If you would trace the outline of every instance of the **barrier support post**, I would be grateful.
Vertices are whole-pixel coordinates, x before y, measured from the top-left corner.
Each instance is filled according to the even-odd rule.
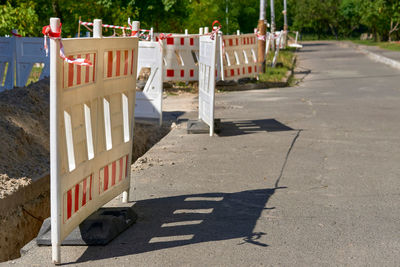
[[[100,19],[96,19],[94,20],[93,29],[93,38],[102,38],[102,20]]]
[[[199,35],[203,35],[204,34],[204,30],[201,26],[199,29]]]
[[[204,27],[204,34],[208,34],[209,32],[209,28],[208,27]]]
[[[52,38],[50,40],[50,168],[50,173],[51,181],[50,179],[51,203],[51,225],[52,261],[53,263],[57,264],[61,263],[61,254],[60,250],[61,244],[61,204],[59,196],[61,194],[60,189],[60,169],[59,146],[58,136],[59,137],[58,127],[60,110],[61,106],[59,102],[57,83],[58,76],[57,63],[60,46],[60,40]],[[60,32],[60,18],[50,18],[50,28],[52,32]]]
[[[139,37],[140,23],[139,21],[133,21],[132,24],[132,32],[131,36],[134,37]]]
[[[132,24],[132,33],[136,33],[132,35],[134,36],[133,37],[137,38],[139,37],[140,23],[139,21],[133,21]],[[128,189],[128,190],[123,192],[122,195],[122,202],[124,203],[128,203],[129,199],[129,191],[131,189]],[[131,157],[129,157],[129,160],[128,165],[130,166],[126,166],[126,167],[130,173],[131,171],[131,167],[130,169],[131,163]],[[131,129],[132,131],[134,130],[132,129]],[[134,113],[133,116],[134,118]]]

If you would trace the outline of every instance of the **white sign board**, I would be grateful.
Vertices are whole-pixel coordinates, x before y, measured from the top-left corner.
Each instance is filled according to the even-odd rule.
[[[86,218],[103,205],[122,193],[128,191],[130,186],[130,166],[132,150],[138,47],[138,39],[129,37],[119,38],[88,38],[66,39],[62,40],[66,57],[72,58],[85,58],[92,62],[94,66],[84,66],[68,63],[59,57],[60,40],[51,40],[50,53],[51,68],[50,89],[50,135],[51,177],[51,218],[53,257],[53,262],[60,262],[60,246],[63,239]]]
[[[150,74],[142,92],[136,92],[135,118],[149,118],[158,119],[161,126],[162,122],[162,108],[163,86],[163,65],[162,48],[159,42],[147,42],[141,41],[139,44],[137,76],[143,68],[150,68]]]
[[[210,129],[210,136],[212,136],[214,132],[214,113],[216,74],[216,60],[217,36],[212,40],[209,35],[200,37],[200,43],[199,72],[199,118],[209,125]]]

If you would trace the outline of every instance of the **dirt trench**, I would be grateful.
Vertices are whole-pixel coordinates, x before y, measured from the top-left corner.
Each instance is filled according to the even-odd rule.
[[[36,236],[44,219],[50,216],[49,166],[49,80],[45,79],[28,86],[6,91],[0,93],[0,146],[1,150],[0,155],[0,262],[18,258],[22,247]],[[153,124],[135,123],[134,138],[132,161],[135,161],[170,131],[170,125],[157,126]]]

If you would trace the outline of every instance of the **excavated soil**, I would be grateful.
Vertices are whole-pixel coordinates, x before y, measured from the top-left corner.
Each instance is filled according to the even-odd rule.
[[[0,262],[19,257],[19,250],[37,235],[43,220],[49,216],[49,195],[48,178],[42,179],[49,170],[49,79],[44,79],[27,87],[17,88],[0,93],[0,226]],[[170,126],[160,127],[156,125],[140,123],[135,123],[133,151],[132,160],[134,162],[170,131]],[[41,182],[39,189],[34,186]],[[10,202],[12,208],[6,208]]]

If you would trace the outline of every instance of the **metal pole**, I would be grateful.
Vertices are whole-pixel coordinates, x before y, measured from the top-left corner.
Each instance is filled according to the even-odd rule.
[[[58,127],[60,116],[61,105],[58,95],[58,90],[62,88],[57,88],[58,71],[57,67],[57,63],[60,47],[60,41],[51,37],[50,42],[50,179],[51,209],[51,232],[52,254],[52,262],[56,264],[61,263],[61,254],[60,250],[61,242],[61,209],[60,174],[59,139]],[[52,32],[60,32],[60,18],[50,18],[50,28]]]
[[[260,0],[260,9],[258,25],[258,33],[261,37],[266,35],[265,14],[265,0]],[[259,69],[261,73],[265,73],[265,39],[258,39],[258,57]]]
[[[229,12],[228,1],[230,0],[226,0],[226,34],[229,34],[229,15],[228,17]]]
[[[271,16],[271,33],[274,33],[276,28],[275,21],[274,3],[274,0],[270,0],[270,4]]]
[[[284,18],[284,35],[285,33],[284,38],[284,46],[286,46],[287,42],[288,30],[287,13],[287,0],[283,0],[284,6],[284,12],[283,10]]]

